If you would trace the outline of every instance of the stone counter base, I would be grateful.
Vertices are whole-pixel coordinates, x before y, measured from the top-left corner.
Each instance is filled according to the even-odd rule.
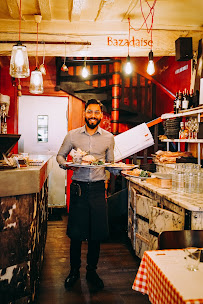
[[[39,284],[39,280],[44,254],[47,231],[48,201],[48,180],[46,180],[39,194],[37,193],[15,196],[1,197],[0,200],[0,303],[7,303],[14,302],[19,304],[26,303],[30,303],[34,300]]]

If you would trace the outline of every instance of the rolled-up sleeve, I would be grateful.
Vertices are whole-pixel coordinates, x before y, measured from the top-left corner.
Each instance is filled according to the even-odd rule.
[[[63,165],[66,161],[67,156],[71,150],[72,148],[71,138],[71,134],[69,132],[65,137],[63,142],[60,148],[56,157],[56,159],[59,164],[59,165]]]
[[[115,142],[114,137],[112,134],[110,138],[110,142],[109,146],[107,150],[106,157],[106,161],[109,162],[114,162],[114,148]]]

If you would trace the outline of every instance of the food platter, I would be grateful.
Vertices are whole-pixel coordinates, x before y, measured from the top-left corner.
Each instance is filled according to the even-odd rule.
[[[123,164],[123,166],[121,165],[116,165],[116,163],[114,164],[106,164],[106,168],[110,168],[118,170],[128,170],[133,169],[138,167],[138,165],[130,164]]]
[[[93,169],[98,168],[104,168],[108,165],[110,164],[108,163],[107,163],[100,165],[93,165],[89,164],[85,165],[87,164],[82,164],[70,162],[66,162],[65,164],[69,167],[84,168],[95,168]]]
[[[131,177],[143,180],[147,180],[145,179],[151,178],[151,176],[146,177],[138,176],[132,174],[131,171],[121,171],[121,174],[128,177]]]
[[[105,163],[101,165],[82,164],[71,162],[66,162],[65,164],[70,167],[85,168],[108,168],[106,169],[111,168],[117,170],[128,170],[133,169],[138,167],[138,165],[127,164],[123,164],[123,167],[120,163],[120,165],[116,165],[116,162],[115,164],[109,163]]]

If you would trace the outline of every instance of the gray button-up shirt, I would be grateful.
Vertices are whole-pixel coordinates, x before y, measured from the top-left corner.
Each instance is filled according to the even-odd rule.
[[[109,132],[105,130],[98,126],[97,131],[93,135],[89,135],[89,133],[87,133],[85,125],[84,126],[70,131],[68,132],[57,155],[57,162],[62,165],[66,162],[66,158],[70,151],[73,149],[81,148],[80,149],[87,152],[92,155],[99,160],[105,160],[105,162],[114,162],[114,136]],[[72,178],[74,180],[82,181],[87,182],[92,182],[101,180],[105,180],[106,177],[104,168],[80,168],[74,172]]]

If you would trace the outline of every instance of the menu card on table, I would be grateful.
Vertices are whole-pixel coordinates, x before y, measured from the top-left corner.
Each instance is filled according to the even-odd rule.
[[[114,159],[116,162],[136,153],[154,144],[154,141],[151,133],[149,129],[146,124],[147,123],[143,123],[131,129],[116,136],[115,137]]]

